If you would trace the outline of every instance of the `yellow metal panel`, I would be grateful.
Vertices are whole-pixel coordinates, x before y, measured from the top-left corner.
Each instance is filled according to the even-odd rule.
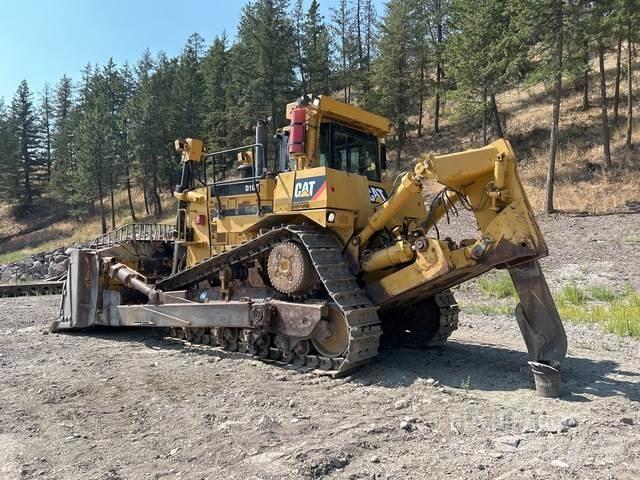
[[[390,121],[386,118],[364,110],[353,105],[344,103],[327,96],[320,95],[314,98],[312,106],[323,118],[333,120],[371,133],[380,137],[386,136],[390,130]],[[286,118],[290,119],[291,110],[296,106],[295,102],[287,105],[286,112]]]
[[[489,146],[446,155],[433,156],[428,159],[429,165],[435,173],[437,180],[444,185],[448,185],[454,187],[460,187],[476,180],[482,176],[493,172],[494,166],[494,161],[499,151],[492,145]]]
[[[449,261],[448,248],[444,242],[433,240],[429,242],[429,248],[423,252],[418,252],[415,262],[367,286],[367,291],[373,299],[383,297],[387,298],[405,293],[419,285],[444,275],[451,270],[452,266]]]

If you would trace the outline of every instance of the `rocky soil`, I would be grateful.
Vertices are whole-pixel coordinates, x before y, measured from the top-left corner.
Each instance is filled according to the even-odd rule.
[[[562,369],[564,394],[559,400],[536,397],[523,343],[515,321],[508,316],[461,315],[461,326],[444,348],[428,350],[394,349],[383,351],[376,360],[347,378],[336,380],[310,374],[301,374],[251,360],[219,356],[209,351],[170,342],[148,330],[97,330],[83,334],[45,334],[48,323],[57,315],[59,296],[0,299],[0,479],[118,480],[149,479],[561,479],[640,479],[640,342],[606,334],[596,328],[567,325],[570,348]],[[552,286],[574,281],[640,288],[637,248],[640,241],[640,215],[623,215],[616,217],[561,217],[540,219],[552,255],[542,263]],[[472,302],[479,292],[468,285],[457,291],[462,304]]]
[[[27,281],[45,279],[54,279],[58,278],[62,275],[66,274],[69,261],[65,248],[60,248],[53,251],[35,254],[28,257],[23,260],[7,265],[0,264],[0,282],[9,283],[23,282]]]

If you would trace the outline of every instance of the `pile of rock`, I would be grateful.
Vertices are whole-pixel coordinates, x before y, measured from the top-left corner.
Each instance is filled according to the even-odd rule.
[[[11,282],[35,280],[48,279],[55,279],[66,273],[69,262],[69,258],[63,247],[50,252],[37,253],[18,262],[7,265],[0,265],[0,282]]]

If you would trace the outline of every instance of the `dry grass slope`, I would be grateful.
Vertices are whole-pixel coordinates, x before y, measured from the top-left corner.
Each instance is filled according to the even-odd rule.
[[[50,251],[60,247],[67,247],[74,244],[90,241],[101,234],[100,215],[88,215],[79,219],[69,218],[49,223],[38,210],[46,208],[45,204],[50,199],[43,199],[43,206],[35,208],[32,215],[16,220],[12,219],[8,207],[4,206],[0,209],[0,218],[7,221],[1,222],[4,226],[0,231],[0,238],[7,237],[28,229],[31,224],[44,224],[43,228],[5,240],[0,242],[0,264],[8,264],[19,260],[37,252]],[[134,207],[137,213],[137,222],[148,222],[173,223],[175,216],[175,205],[171,196],[166,195],[163,199],[164,214],[159,218],[149,215],[144,215],[144,205],[142,196],[138,193],[134,198]],[[126,192],[119,192],[116,197],[116,225],[120,226],[131,222],[127,201]]]
[[[592,78],[590,96],[591,108],[582,112],[581,94],[570,85],[565,88],[560,123],[560,147],[557,165],[555,195],[555,208],[563,212],[581,212],[597,214],[637,209],[640,205],[640,148],[625,162],[624,147],[626,127],[626,85],[621,84],[620,114],[617,122],[613,121],[612,99],[608,98],[611,133],[611,152],[615,168],[608,173],[603,170],[603,148],[601,142],[600,98],[594,74]],[[543,85],[537,85],[529,88],[518,87],[506,92],[498,98],[499,108],[505,120],[505,135],[511,141],[519,156],[521,177],[533,206],[540,213],[544,205],[551,108],[549,96]],[[411,140],[406,150],[410,160],[415,160],[423,153],[431,151],[442,154],[482,145],[478,129],[471,129],[463,123],[455,123],[448,121],[453,105],[446,105],[442,132],[436,136],[427,134],[421,138]],[[608,91],[611,97],[614,89],[614,58],[607,59]],[[633,143],[637,145],[640,141],[640,121],[635,115]],[[432,124],[427,117],[427,125]]]

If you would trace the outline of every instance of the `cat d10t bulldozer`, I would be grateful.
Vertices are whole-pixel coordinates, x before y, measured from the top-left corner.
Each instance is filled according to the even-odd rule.
[[[404,345],[440,345],[457,329],[458,309],[450,288],[495,268],[508,269],[520,299],[515,314],[532,361],[547,364],[563,360],[567,346],[564,329],[537,260],[548,252],[518,176],[516,157],[508,141],[499,140],[483,148],[444,155],[424,154],[411,170],[386,180],[386,153],[384,139],[390,128],[389,120],[327,96],[305,96],[286,107],[289,124],[268,140],[265,122],[257,122],[255,143],[208,154],[197,138],[175,142],[181,156],[182,174],[174,193],[177,200],[176,226],[168,236],[166,226],[130,226],[98,239],[94,247],[72,250],[60,318],[53,323],[52,330],[85,328],[95,325],[167,327],[178,338],[305,369],[343,374],[375,358],[381,341]],[[440,238],[439,223],[459,208],[468,210],[478,225],[474,238]],[[426,196],[435,184],[439,193]]]

